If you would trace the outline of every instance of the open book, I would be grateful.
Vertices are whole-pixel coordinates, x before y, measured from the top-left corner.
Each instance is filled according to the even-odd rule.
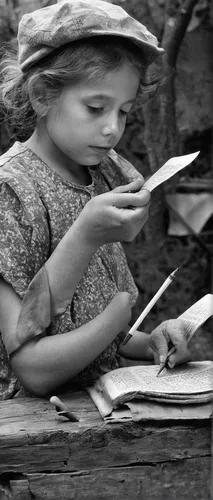
[[[158,366],[154,365],[142,365],[116,369],[100,377],[92,387],[88,387],[87,390],[99,410],[102,417],[106,420],[114,420],[119,421],[124,419],[137,420],[200,419],[206,418],[212,416],[213,361],[198,361],[182,364],[171,370],[167,370],[159,377],[156,376],[158,371]]]
[[[186,419],[209,418],[212,414],[213,365],[213,361],[194,361],[179,365],[172,369],[165,369],[158,378],[159,365],[142,365],[116,369],[101,376],[93,386],[86,388],[105,421],[119,421],[124,419],[137,420]],[[207,294],[179,317],[186,322],[186,329],[189,340],[199,326],[205,322],[212,314],[212,303],[213,295]]]

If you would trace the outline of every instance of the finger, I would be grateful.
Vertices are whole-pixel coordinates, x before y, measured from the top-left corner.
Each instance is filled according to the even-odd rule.
[[[144,189],[135,194],[131,193],[119,193],[121,194],[115,193],[114,192],[111,200],[112,204],[118,208],[128,208],[129,206],[140,207],[141,207],[148,204],[150,200],[151,195],[149,191],[145,189]]]
[[[169,357],[169,366],[172,367],[181,362],[187,361],[185,360],[189,358],[189,353],[186,341],[185,340],[181,334],[179,338],[179,339],[174,338],[174,335],[172,342],[175,347],[176,351]]]
[[[125,210],[126,213],[119,214],[120,223],[121,227],[124,232],[123,234],[124,238],[127,237],[125,236],[130,237],[130,241],[140,232],[143,226],[144,226],[148,219],[148,213],[146,210],[142,211],[139,212],[139,208],[134,210],[128,210],[130,211]]]
[[[165,323],[165,327],[166,335],[169,340],[176,349],[175,353],[170,356],[169,361],[169,367],[170,365],[174,366],[174,365],[184,361],[189,358],[189,353],[187,345],[187,340],[188,338],[186,334],[185,327],[185,322],[178,320],[169,320]]]
[[[176,365],[186,362],[190,360],[190,354],[188,350],[187,348],[185,352],[181,354],[181,356],[176,355],[176,353],[169,356],[168,364],[170,368],[172,368]]]
[[[168,354],[168,342],[165,336],[164,337],[163,328],[161,324],[160,326],[155,329],[152,333],[150,339],[149,344],[153,351],[158,357],[160,362],[161,363],[165,362],[166,359]]]
[[[140,225],[141,220],[145,218],[143,217],[146,217],[149,211],[149,207],[150,205],[148,202],[148,204],[142,207],[131,207],[131,206],[127,208],[118,209],[121,217],[124,222],[139,223]]]
[[[139,178],[127,184],[119,186],[113,189],[111,192],[121,193],[130,192],[135,192],[140,190],[145,182],[143,178]]]

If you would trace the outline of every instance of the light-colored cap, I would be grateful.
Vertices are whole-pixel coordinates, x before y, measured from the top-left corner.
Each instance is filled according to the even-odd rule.
[[[124,9],[117,5],[100,0],[63,0],[58,3],[45,7],[23,16],[19,24],[18,34],[19,52],[19,61],[21,69],[23,72],[56,49],[63,45],[73,41],[90,37],[107,35],[127,38],[137,45],[141,50],[141,55],[144,61],[144,65],[149,65],[160,55],[164,53],[164,49],[159,47],[157,39],[154,35],[147,30],[145,26],[130,16]]]

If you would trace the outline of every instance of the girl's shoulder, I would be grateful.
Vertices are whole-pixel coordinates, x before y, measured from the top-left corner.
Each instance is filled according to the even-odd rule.
[[[106,177],[109,184],[112,189],[120,185],[127,184],[131,182],[136,179],[141,178],[143,179],[143,177],[139,171],[127,160],[119,154],[114,150],[112,149],[108,155],[108,156],[103,159],[100,165],[101,172]]]
[[[41,267],[47,259],[49,248],[49,232],[48,221],[45,209],[34,182],[30,175],[27,172],[27,165],[23,152],[17,147],[12,147],[9,151],[0,157],[0,212],[1,216],[0,233],[0,274],[14,289],[17,294],[22,298],[32,278]]]
[[[19,177],[21,175],[27,175],[28,152],[28,148],[25,148],[23,144],[17,141],[4,153],[0,157],[0,173],[1,177],[6,174],[4,173]]]
[[[1,199],[4,197],[14,198],[18,199],[23,206],[26,204],[32,207],[33,205],[37,205],[37,210],[42,206],[37,187],[32,176],[28,170],[29,160],[27,152],[20,142],[16,142],[7,152],[0,156],[0,189]]]
[[[0,158],[0,210],[2,214],[1,227],[1,236],[2,238],[3,225],[6,232],[13,229],[13,236],[15,228],[18,233],[23,233],[25,238],[32,233],[34,238],[47,233],[47,218],[46,209],[43,203],[37,186],[32,176],[28,170],[28,162],[25,156],[25,152],[21,149],[17,143],[4,154]]]
[[[14,165],[18,166],[19,165],[23,164],[26,154],[27,151],[19,141],[17,141],[4,153],[0,156],[0,173],[2,172],[1,167],[4,169],[6,167]]]

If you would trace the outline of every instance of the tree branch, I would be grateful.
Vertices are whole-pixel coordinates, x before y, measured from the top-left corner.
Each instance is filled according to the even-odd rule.
[[[171,67],[175,67],[176,61],[181,43],[183,39],[188,25],[190,21],[193,9],[199,0],[185,0],[182,4],[174,22],[174,27],[172,26],[173,22],[173,18],[170,17],[169,12],[171,5],[169,5],[170,1],[168,1],[167,18],[167,26],[170,32],[170,36],[166,36],[162,44],[166,52],[165,56],[168,64]],[[165,31],[167,32],[166,26]]]

